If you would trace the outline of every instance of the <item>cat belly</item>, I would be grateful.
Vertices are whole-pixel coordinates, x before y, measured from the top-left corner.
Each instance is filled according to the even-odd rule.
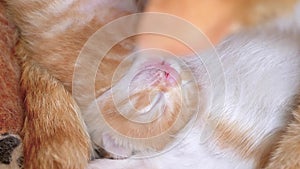
[[[200,146],[208,148],[211,153],[204,152],[194,153],[204,156],[199,161],[206,158],[211,167],[207,165],[207,169],[214,168],[255,168],[263,166],[266,158],[277,140],[280,133],[287,124],[291,115],[291,111],[295,103],[295,99],[300,88],[300,49],[298,45],[300,38],[292,33],[285,33],[273,26],[266,26],[265,28],[246,31],[228,38],[217,47],[224,71],[225,89],[225,97],[224,102],[220,102],[212,106],[211,110],[207,110],[209,114],[203,119],[207,124],[198,128],[204,129],[204,133],[211,133],[208,138],[209,144],[200,144]],[[200,166],[197,168],[206,168]]]

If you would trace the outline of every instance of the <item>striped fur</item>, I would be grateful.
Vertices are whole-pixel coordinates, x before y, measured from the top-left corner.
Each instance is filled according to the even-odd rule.
[[[24,135],[25,168],[33,169],[37,168],[46,169],[59,168],[68,169],[85,168],[90,158],[91,143],[82,116],[87,117],[86,112],[94,112],[90,109],[91,99],[84,96],[85,88],[81,90],[82,96],[76,96],[76,101],[72,96],[72,76],[76,60],[81,48],[89,37],[99,28],[108,22],[118,17],[138,11],[134,8],[121,5],[124,1],[92,0],[87,3],[83,0],[60,0],[42,1],[30,0],[26,1],[20,0],[8,0],[7,4],[11,18],[19,29],[20,39],[17,48],[17,54],[22,66],[22,82],[21,86],[26,95],[25,101],[26,117],[23,131]],[[207,164],[206,168],[221,167],[227,168],[238,167],[251,168],[262,165],[260,160],[262,156],[268,154],[269,147],[275,140],[276,135],[286,124],[285,118],[272,117],[272,111],[281,114],[287,110],[278,108],[277,103],[273,105],[268,96],[265,101],[272,104],[271,108],[252,101],[248,97],[256,101],[265,95],[253,95],[249,90],[249,96],[245,95],[245,99],[238,104],[243,111],[224,111],[218,108],[210,114],[209,119],[205,119],[212,126],[207,127],[201,123],[192,128],[191,135],[184,140],[179,148],[154,159],[133,162],[129,159],[112,162],[106,160],[100,161],[98,168],[114,168],[118,167],[127,168],[170,168],[177,164],[179,168],[203,168],[203,163]],[[257,47],[240,34],[236,39],[230,39],[220,46],[219,50],[224,53],[223,61],[229,77],[235,79],[234,75],[238,66],[243,66],[247,72],[241,72],[246,83],[240,83],[247,89],[254,86],[251,80],[256,81],[256,79],[247,73],[254,71],[258,78],[265,72],[265,66],[270,62],[263,62],[265,65],[260,65],[259,58],[253,60],[252,65],[243,65],[249,61],[241,56],[241,59],[235,57],[239,55],[239,51],[232,50],[235,45],[246,50],[247,45]],[[104,60],[96,77],[95,87],[99,105],[116,113],[110,97],[105,98],[108,94],[104,92],[110,89],[110,80],[115,69],[123,58],[132,49],[118,43]],[[129,139],[123,142],[122,137],[114,137],[118,145],[123,145],[131,150],[143,150],[144,146],[160,150],[177,139],[164,141],[160,146],[160,137],[152,142],[133,142]],[[273,96],[278,99],[281,95],[286,102],[281,104],[284,108],[288,108],[297,88],[298,78],[293,85],[290,80],[280,86],[285,89],[289,88],[290,93],[284,91]],[[257,118],[247,119],[251,104],[267,111],[255,110],[254,115],[260,115],[261,113],[274,120],[267,129],[262,127],[270,120],[266,118],[261,119]],[[96,131],[94,135],[90,133],[94,142],[102,142],[102,133],[97,133],[97,124],[90,123],[85,118],[89,131]],[[212,136],[212,140],[200,145],[199,132],[204,127]],[[182,129],[191,125],[185,121],[176,127],[174,131],[167,134],[167,139],[177,137]],[[198,60],[193,61],[190,66],[195,68],[195,72],[200,74],[198,78],[201,91],[206,89],[199,80],[203,75],[199,68],[202,63]],[[270,43],[276,41],[273,39],[251,31],[245,34],[256,36],[258,42]],[[136,107],[148,107],[138,102],[142,100],[147,90],[143,90],[131,97],[137,97]],[[178,100],[177,96],[172,102],[169,113],[172,121],[172,115],[176,113]],[[228,110],[231,110],[235,95],[233,88],[231,91],[233,95],[228,102]],[[291,59],[294,63],[298,64],[298,60],[288,53],[283,53],[287,59]],[[111,121],[122,129],[122,121],[117,117]],[[280,64],[275,64],[278,68],[279,78],[284,78],[288,75],[280,71]],[[273,57],[270,53],[269,58],[276,63],[283,60],[279,57]],[[282,38],[279,42],[274,44],[274,48],[284,43],[286,39]],[[297,77],[297,70],[293,72],[294,65],[287,69],[294,73],[292,77]],[[273,86],[259,86],[270,92]],[[232,60],[238,60],[241,65],[231,65]],[[234,41],[241,38],[239,42],[246,46],[238,46]],[[115,85],[122,89],[122,79]],[[181,160],[186,161],[188,165],[176,163]],[[258,65],[263,67],[253,70],[251,66],[255,67]],[[229,50],[225,49],[226,45],[233,46]],[[167,117],[166,123],[162,128],[169,125]],[[275,80],[276,76],[271,76],[270,80]],[[108,118],[116,117],[108,113]],[[226,55],[230,55],[230,59],[226,60]],[[269,70],[274,71],[271,64]],[[176,96],[176,91],[170,95]],[[250,19],[249,23],[256,22]],[[129,39],[128,44],[133,45]],[[126,104],[126,99],[121,107]],[[186,147],[189,143],[193,146]],[[186,156],[180,156],[182,152]],[[203,110],[203,114],[208,113]],[[157,131],[154,126],[153,131]],[[230,161],[233,157],[234,162]]]

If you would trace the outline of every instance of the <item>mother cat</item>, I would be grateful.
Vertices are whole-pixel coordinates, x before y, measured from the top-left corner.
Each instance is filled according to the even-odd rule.
[[[89,158],[90,143],[77,104],[70,95],[73,69],[79,51],[89,36],[104,24],[117,17],[137,11],[136,7],[120,1],[93,0],[88,3],[84,1],[30,1],[13,0],[7,2],[13,19],[20,30],[21,35],[17,50],[19,56],[23,63],[22,87],[26,94],[26,116],[24,130],[25,168],[84,168]],[[208,168],[217,165],[232,167],[247,163],[247,167],[252,167],[256,164],[251,157],[256,157],[253,152],[258,149],[257,144],[262,145],[260,141],[265,141],[268,135],[274,128],[284,126],[283,121],[275,123],[260,134],[261,127],[265,125],[261,119],[252,118],[247,122],[241,121],[241,124],[250,124],[239,130],[239,125],[233,129],[230,121],[222,121],[221,125],[214,126],[216,130],[216,145],[220,139],[223,144],[218,148],[227,150],[232,148],[242,152],[240,157],[250,159],[245,161],[234,155],[239,155],[231,151],[225,156],[214,156],[222,162],[217,163],[206,154],[208,145],[199,145],[198,140],[192,138],[199,135],[194,127],[189,137],[199,152],[187,151],[192,153],[184,156],[186,162],[196,160],[194,167],[202,167],[200,159],[212,160],[206,164]],[[244,73],[245,82],[252,78],[254,83],[240,85],[246,85],[247,92],[253,95],[239,103],[237,107],[245,108],[245,112],[249,111],[255,103],[250,104],[246,101],[259,101],[253,92],[256,80],[252,76],[257,74],[246,74],[252,69],[261,74],[266,74],[270,71],[277,70],[280,76],[265,78],[267,76],[257,76],[265,80],[262,86],[270,85],[266,87],[267,93],[274,93],[274,91],[290,91],[279,95],[265,98],[257,107],[264,110],[265,117],[274,116],[270,112],[277,108],[274,104],[268,107],[269,101],[274,101],[277,106],[279,102],[274,98],[285,98],[283,105],[289,107],[285,102],[289,102],[291,98],[295,95],[299,76],[297,69],[299,67],[296,55],[297,47],[292,43],[283,52],[286,57],[269,55],[269,59],[275,62],[253,58],[262,62],[253,69],[250,63],[251,69],[245,66]],[[132,49],[127,45],[131,42],[126,42],[115,47],[101,65],[102,72],[97,75],[95,86],[98,97],[109,88],[109,80],[113,72],[110,66],[116,67],[122,58],[121,55]],[[129,165],[145,166],[151,168],[166,168],[171,167],[178,152],[164,155],[157,159],[165,158],[170,164],[164,163],[159,165],[159,159],[154,166],[147,160],[137,161],[126,160],[113,162],[105,160],[100,162],[99,166],[103,168],[125,168]],[[226,54],[231,54],[232,59],[236,59],[236,67],[227,70],[226,63],[231,65],[233,60],[223,58],[225,68],[229,78],[236,80],[233,76],[240,64],[248,62],[244,57],[238,58],[239,54],[234,56],[235,50]],[[81,110],[85,111],[89,103],[89,98],[84,102],[84,94],[81,99],[77,100]],[[294,41],[284,39],[274,45],[282,46],[293,41],[297,42],[297,37],[294,37]],[[266,43],[275,41],[270,37],[259,34],[258,39],[266,39]],[[285,79],[286,75],[289,80],[285,80],[277,86],[269,84],[278,80]],[[233,114],[233,122],[246,119]],[[194,70],[205,79],[200,84],[206,82],[204,73]],[[220,117],[223,112],[212,112],[212,115]],[[229,161],[231,155],[238,159],[234,162]],[[253,135],[260,136],[257,141],[251,142],[257,137],[252,138]],[[235,92],[232,100],[228,99],[230,105],[235,99]],[[275,116],[274,120],[283,120],[279,116]],[[254,130],[248,134],[242,134],[251,129]],[[276,63],[287,70],[279,69]],[[238,137],[232,137],[233,133],[238,133]],[[245,37],[241,37],[241,41],[247,41]],[[252,114],[261,114],[259,110]],[[287,57],[291,62],[284,62]],[[236,149],[232,143],[239,145]],[[285,112],[280,109],[278,114]],[[271,66],[267,65],[274,63],[275,67]],[[187,166],[177,166],[182,169]],[[212,147],[216,147],[212,140]],[[243,148],[249,148],[246,152]],[[104,144],[101,139],[100,144]],[[226,48],[221,46],[220,49]]]
[[[7,1],[6,5],[10,12],[11,18],[15,23],[19,29],[20,35],[16,50],[19,59],[22,63],[22,80],[21,87],[26,95],[25,104],[26,114],[23,131],[24,155],[24,168],[33,169],[56,169],[58,168],[65,169],[86,168],[91,155],[91,143],[78,106],[71,94],[72,76],[75,62],[80,51],[86,40],[100,27],[111,20],[129,13],[136,12],[137,8],[134,1],[124,3],[120,1],[101,0],[83,1],[70,0],[66,1],[60,0],[46,1],[28,1],[19,0],[15,1]],[[112,67],[116,67],[122,58],[123,53],[127,52],[128,48],[125,43],[124,47],[118,44],[103,63],[102,69],[104,75],[100,74],[97,77],[96,88],[99,95],[109,87],[109,79],[112,75],[113,71]],[[83,102],[82,105],[87,104]]]

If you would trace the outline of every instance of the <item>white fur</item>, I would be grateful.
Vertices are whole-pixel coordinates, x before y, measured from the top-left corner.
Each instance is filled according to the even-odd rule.
[[[291,17],[288,26],[283,26],[282,21],[278,24],[276,22],[258,29],[248,30],[232,36],[223,41],[217,48],[223,67],[226,87],[224,103],[215,104],[205,112],[200,112],[203,114],[208,113],[208,118],[215,119],[225,119],[229,123],[233,123],[238,125],[241,132],[246,133],[247,137],[255,141],[253,149],[260,145],[266,137],[283,128],[286,124],[293,101],[300,88],[300,49],[299,22],[295,16],[300,16],[297,10],[296,14]],[[234,150],[228,149],[222,149],[215,144],[216,140],[210,134],[214,132],[205,125],[206,118],[201,118],[196,125],[188,124],[186,128],[193,128],[183,141],[175,139],[174,143],[175,147],[168,151],[155,157],[140,159],[131,158],[123,160],[95,160],[89,165],[89,169],[127,169],[132,168],[161,169],[252,169],[255,165],[254,159],[242,159]],[[208,95],[201,99],[208,99],[214,91],[211,91],[209,76],[199,58],[192,58],[187,61],[197,75],[205,93]],[[223,78],[221,75],[213,78]],[[210,55],[209,52],[203,55]]]

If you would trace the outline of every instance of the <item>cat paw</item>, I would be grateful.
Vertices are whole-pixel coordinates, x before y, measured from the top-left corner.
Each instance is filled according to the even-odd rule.
[[[87,141],[83,138],[75,137],[78,135],[74,134],[74,137],[69,138],[65,137],[59,137],[36,139],[38,138],[30,139],[24,139],[24,159],[25,163],[24,164],[24,168],[29,169],[82,169],[86,167],[90,156],[90,151],[89,153],[90,148]]]
[[[98,142],[98,145],[95,141],[93,145],[94,150],[94,154],[93,159],[111,159],[118,160],[125,159],[133,155],[133,153],[130,149],[126,149],[126,148],[118,144],[117,143],[108,133],[106,133],[102,135],[102,143],[101,143]],[[101,145],[102,144],[102,146],[98,146]]]
[[[23,156],[22,145],[20,137],[16,135],[12,134],[5,133],[0,136],[0,168],[3,169],[18,169],[23,168]]]

